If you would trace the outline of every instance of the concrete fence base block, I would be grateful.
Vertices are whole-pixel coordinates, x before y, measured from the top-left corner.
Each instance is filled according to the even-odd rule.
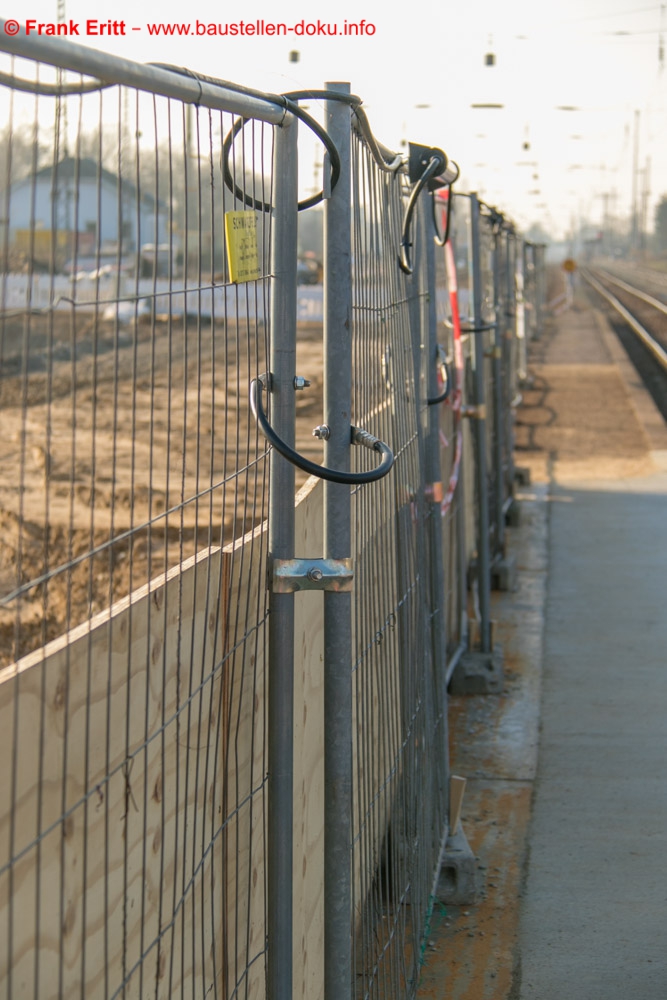
[[[476,879],[476,860],[461,826],[459,823],[457,832],[448,836],[442,856],[437,889],[437,898],[442,904],[457,905],[463,905],[475,903],[477,890]]]
[[[464,653],[453,672],[450,683],[450,691],[453,695],[499,694],[503,691],[504,678],[502,649],[498,646],[494,646],[493,651],[488,653],[477,651],[469,651]]]
[[[510,555],[495,561],[492,566],[491,573],[491,583],[492,589],[503,592],[512,592],[516,590],[518,581],[517,572],[517,561],[515,555]]]
[[[505,524],[509,527],[518,527],[521,522],[521,507],[519,501],[513,497],[505,512]]]

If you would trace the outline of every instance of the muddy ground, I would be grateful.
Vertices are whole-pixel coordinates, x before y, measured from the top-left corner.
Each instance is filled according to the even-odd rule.
[[[195,319],[137,323],[117,328],[115,321],[84,313],[4,317],[0,329],[0,665],[8,663],[80,623],[206,545],[241,536],[264,518],[266,509],[266,445],[249,413],[248,389],[251,378],[267,369],[265,325],[252,320],[201,325]],[[322,420],[321,325],[304,325],[299,328],[298,371],[312,381],[311,388],[297,396],[299,447],[312,458],[319,461],[322,447],[312,438],[311,429]]]

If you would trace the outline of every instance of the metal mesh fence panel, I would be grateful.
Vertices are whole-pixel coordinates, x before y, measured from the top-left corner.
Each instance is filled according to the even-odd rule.
[[[353,223],[354,411],[372,433],[392,442],[396,463],[391,477],[353,494],[353,515],[356,569],[353,660],[355,721],[354,738],[353,910],[357,996],[386,998],[415,995],[423,930],[444,821],[442,787],[445,758],[438,734],[444,729],[443,712],[429,651],[427,554],[425,548],[423,470],[423,439],[425,409],[423,340],[427,311],[423,240],[433,237],[420,214],[413,233],[414,273],[408,277],[400,271],[397,258],[407,191],[404,176],[382,171],[362,140],[353,143]]]
[[[526,324],[526,340],[532,340],[537,336],[538,332],[539,290],[537,263],[539,249],[537,245],[525,240],[524,245],[524,289]]]
[[[514,418],[516,406],[518,402],[518,346],[516,334],[516,300],[515,277],[517,245],[517,238],[513,230],[508,228],[502,234],[503,253],[505,265],[503,279],[505,286],[503,298],[504,307],[500,317],[502,336],[501,340],[502,354],[502,412],[504,423],[503,446],[503,464],[504,502],[506,506],[514,491]]]
[[[480,541],[501,549],[497,520],[480,515],[511,495],[511,418],[517,388],[517,337],[499,342],[496,325],[524,293],[513,257],[474,195],[444,199],[454,206],[450,244],[434,249],[438,226],[426,172],[415,182],[412,161],[389,153],[373,137],[355,99],[336,83],[339,111],[326,113],[331,172],[345,178],[325,209],[297,230],[297,119],[302,95],[264,96],[173,68],[140,66],[55,39],[0,36],[0,984],[7,997],[244,997],[338,994],[334,941],[350,997],[397,1000],[416,996],[448,818],[447,682],[461,653],[478,640],[471,621],[488,628],[488,566],[479,558]],[[539,312],[541,256],[512,237],[524,268],[529,336]],[[298,289],[297,240],[325,220],[322,270],[312,256],[302,258],[310,287]],[[307,462],[321,453],[309,433],[324,388],[324,421],[315,431],[336,473]],[[323,473],[327,490],[306,488],[296,514],[294,490],[308,472]],[[295,590],[325,589],[324,601],[295,605]],[[352,801],[334,785],[352,762]],[[333,894],[341,841],[345,894]],[[295,790],[294,748],[308,748]],[[434,401],[433,386],[452,379],[453,393]],[[340,795],[342,823],[333,823],[330,792]],[[308,900],[308,915],[292,909],[294,899]]]
[[[447,400],[438,407],[440,476],[442,485],[439,499],[441,504],[445,602],[444,616],[448,659],[452,658],[466,640],[465,584],[461,576],[461,567],[468,561],[465,549],[465,520],[463,478],[463,437],[462,414],[464,370],[463,346],[460,326],[461,288],[457,287],[456,264],[451,242],[449,247],[436,249],[437,340],[444,352],[452,385]],[[455,197],[450,194],[448,204],[452,206],[451,231],[455,229],[454,212]],[[443,210],[439,228],[443,235],[446,231],[446,211]],[[452,254],[448,268],[447,253]]]
[[[467,196],[455,194],[453,198],[453,214],[451,226],[451,239],[454,250],[456,273],[458,285],[458,301],[461,323],[461,362],[460,373],[462,400],[463,405],[468,405],[474,398],[472,383],[472,371],[473,335],[469,330],[474,326],[473,305],[473,279],[470,212],[470,201]],[[464,552],[465,573],[476,551],[476,539],[477,523],[475,497],[475,470],[471,421],[463,420],[461,425],[463,458],[461,472],[461,487],[453,502],[462,504],[463,530],[461,534]],[[468,595],[470,607],[465,609],[465,618],[474,618],[478,612],[474,581],[470,580],[472,586]]]
[[[489,520],[488,524],[490,553],[492,557],[497,552],[498,532],[495,514],[498,502],[497,490],[498,486],[495,474],[497,433],[495,400],[496,380],[496,367],[494,361],[494,350],[496,339],[496,290],[494,269],[495,239],[493,218],[483,211],[479,215],[480,243],[480,278],[482,290],[481,329],[478,335],[481,357],[478,362],[483,364],[485,392],[485,437],[487,477],[486,482],[486,493],[488,498]]]
[[[224,247],[224,213],[247,209],[248,198],[271,202],[273,125],[252,120],[233,144],[228,162],[236,194],[222,180],[222,144],[234,120],[228,112],[133,88],[98,85],[91,77],[4,55],[1,99],[5,121],[0,162],[0,353],[2,578],[0,604],[0,700],[3,771],[0,783],[0,965],[5,995],[45,997],[252,995],[264,978],[264,848],[266,756],[262,694],[264,683],[267,447],[248,414],[247,387],[252,374],[267,369],[270,214],[254,211],[260,275],[248,283],[232,283]]]

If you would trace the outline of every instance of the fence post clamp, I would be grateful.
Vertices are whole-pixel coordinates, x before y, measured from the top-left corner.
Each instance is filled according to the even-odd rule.
[[[494,360],[502,360],[502,346],[494,345],[483,352],[485,357]]]
[[[273,559],[272,564],[272,589],[274,593],[291,593],[303,590],[314,590],[340,592],[351,592],[354,574],[351,557],[339,560],[327,559],[312,559],[296,558],[294,559]]]
[[[461,413],[462,417],[470,419],[485,420],[487,413],[485,404],[469,405],[464,404],[461,408]]]

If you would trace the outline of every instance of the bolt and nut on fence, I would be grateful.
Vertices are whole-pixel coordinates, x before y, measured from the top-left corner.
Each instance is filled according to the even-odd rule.
[[[267,95],[165,65],[141,65],[57,39],[1,33],[0,96],[5,122],[0,151],[0,451],[0,551],[0,982],[8,998],[143,997],[399,998],[415,996],[450,828],[447,689],[492,691],[502,684],[502,655],[493,642],[490,589],[512,583],[505,536],[515,504],[512,432],[529,337],[540,332],[541,256],[497,210],[452,189],[459,170],[437,146],[395,153],[378,142],[359,100],[345,83],[306,93]],[[299,199],[299,136],[313,132],[326,150],[323,191]],[[304,255],[304,233],[318,238]]]

